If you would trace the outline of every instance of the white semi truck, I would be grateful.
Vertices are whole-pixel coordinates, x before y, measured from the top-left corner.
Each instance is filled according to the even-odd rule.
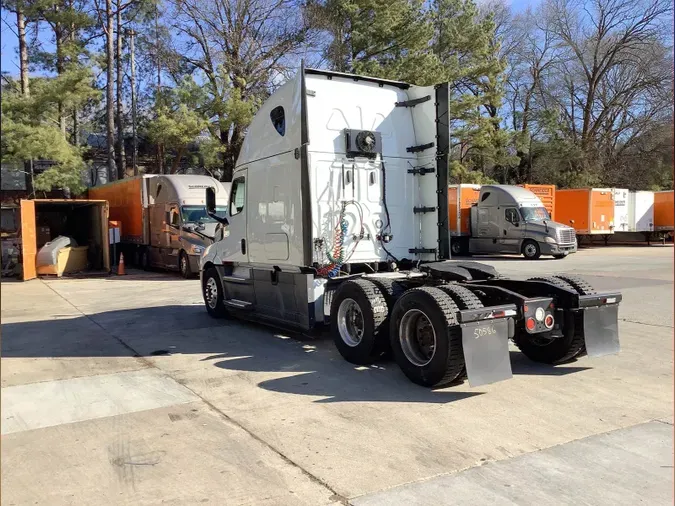
[[[221,224],[214,243],[207,247],[199,262],[205,309],[214,317],[236,316],[278,326],[306,330],[318,325],[329,325],[336,347],[345,359],[356,364],[369,364],[390,350],[401,369],[413,382],[427,386],[446,385],[467,377],[471,387],[510,378],[509,337],[532,360],[557,364],[587,354],[595,356],[619,352],[617,318],[621,293],[597,294],[583,279],[567,276],[534,277],[527,281],[504,279],[491,266],[475,262],[449,260],[448,220],[448,84],[420,87],[400,82],[304,68],[264,103],[250,125],[234,173],[227,217],[217,215],[214,190],[206,189],[207,210]]]

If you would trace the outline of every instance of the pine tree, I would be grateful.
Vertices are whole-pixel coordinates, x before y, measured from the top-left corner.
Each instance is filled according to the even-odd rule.
[[[421,85],[437,83],[440,71],[439,61],[428,46],[433,34],[428,14],[424,12],[424,3],[419,0],[326,0],[322,2],[317,0],[307,4],[306,9],[314,26],[327,33],[331,40],[323,53],[333,70],[406,81]]]
[[[491,16],[482,16],[473,0],[435,0],[432,6],[432,21],[434,28],[433,50],[442,64],[443,78],[451,84],[450,117],[451,136],[453,145],[451,171],[453,178],[460,183],[485,182],[491,180],[488,169],[512,161],[506,150],[510,139],[508,133],[501,130],[498,113],[502,100],[504,63],[499,56],[499,48],[495,34],[495,25]]]

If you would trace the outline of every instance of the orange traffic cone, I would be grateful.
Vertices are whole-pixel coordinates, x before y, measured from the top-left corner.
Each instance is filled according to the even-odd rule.
[[[117,272],[118,275],[125,275],[125,268],[123,252],[122,254],[121,252]]]

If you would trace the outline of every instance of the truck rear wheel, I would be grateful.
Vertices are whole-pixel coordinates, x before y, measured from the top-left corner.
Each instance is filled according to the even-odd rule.
[[[344,281],[337,290],[332,301],[331,312],[331,334],[338,351],[348,362],[360,365],[370,364],[382,355],[386,349],[386,331],[384,324],[388,316],[387,302],[381,290],[372,282],[362,279]]]
[[[469,256],[469,238],[463,237],[453,237],[450,241],[451,252],[453,255],[464,256]]]
[[[227,310],[223,304],[224,296],[221,279],[219,273],[214,267],[209,267],[204,273],[202,281],[202,290],[206,308],[209,315],[215,318],[223,318],[227,316]]]
[[[391,317],[390,341],[395,359],[405,375],[414,383],[429,387],[446,385],[456,380],[462,373],[465,367],[460,330],[455,315],[458,308],[449,295],[436,287],[421,287],[409,290],[402,295],[395,304]]]
[[[139,256],[139,265],[143,270],[148,271],[150,270],[149,256],[149,252],[147,248],[143,247],[140,251]]]
[[[477,309],[483,308],[484,306],[480,299],[470,290],[460,285],[448,284],[440,285],[437,287],[449,295],[460,310]]]
[[[598,292],[586,281],[578,276],[566,275],[556,275],[555,278],[559,279],[571,286],[580,295],[593,295]],[[576,357],[581,357],[586,355],[586,350],[585,341],[582,340],[583,345]],[[580,315],[576,315],[575,318],[576,325],[579,327],[578,332],[580,335],[582,332],[580,319]]]
[[[380,332],[382,336],[380,342],[383,353],[388,354],[390,350],[389,334],[390,328],[390,323],[389,319],[396,301],[405,291],[405,287],[399,282],[394,279],[383,277],[372,277],[367,280],[376,285],[382,293],[386,302],[388,311],[387,316],[382,324]]]
[[[517,328],[513,340],[520,351],[533,361],[550,364],[557,364],[569,361],[585,352],[585,344],[582,330],[580,327],[581,321],[579,316],[575,314],[573,328],[565,328],[563,337],[552,338],[549,333],[529,334],[522,328]],[[563,279],[557,276],[537,277],[529,278],[528,281],[543,281],[558,287],[570,290],[576,290],[573,286]]]
[[[452,284],[438,285],[438,288],[449,295],[460,310],[479,309],[485,307],[484,306],[479,297],[470,290],[460,285]],[[467,375],[466,367],[465,366],[457,379],[466,379]]]

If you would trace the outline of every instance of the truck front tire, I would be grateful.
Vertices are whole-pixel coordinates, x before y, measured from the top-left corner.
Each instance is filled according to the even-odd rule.
[[[353,364],[362,365],[370,364],[379,358],[387,349],[387,332],[384,326],[389,313],[386,300],[381,290],[373,282],[363,279],[356,279],[343,282],[334,295],[331,307],[331,334],[336,347],[345,360]]]
[[[202,286],[203,296],[206,308],[209,315],[215,318],[223,318],[227,316],[227,310],[224,305],[223,291],[222,284],[219,273],[214,267],[209,267],[204,273],[202,280]]]
[[[390,342],[395,359],[405,375],[414,383],[428,387],[435,387],[450,384],[462,375],[465,365],[463,353],[461,333],[455,317],[458,308],[449,295],[436,287],[421,287],[409,290],[402,295],[395,304],[391,317]]]
[[[522,245],[521,251],[524,257],[529,260],[535,260],[541,257],[541,251],[539,245],[536,241],[530,240],[525,240]]]
[[[188,256],[185,251],[181,251],[179,257],[179,269],[180,273],[183,278],[188,279],[192,277],[193,275],[190,265],[190,261]]]

